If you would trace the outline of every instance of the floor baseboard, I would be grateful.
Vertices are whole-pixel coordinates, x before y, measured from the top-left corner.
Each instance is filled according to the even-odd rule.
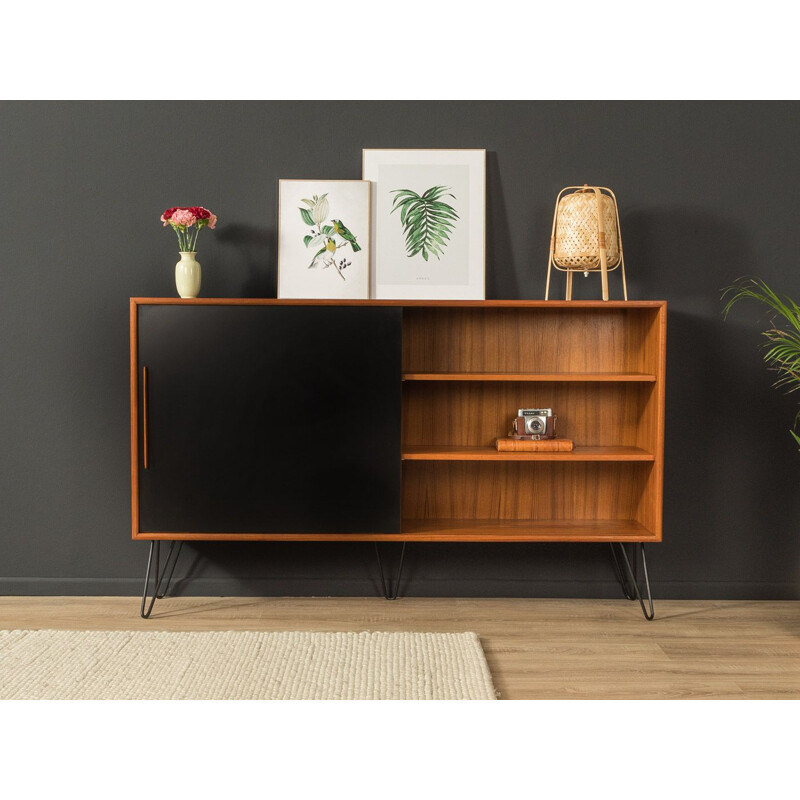
[[[430,597],[473,597],[618,599],[622,591],[617,581],[533,580],[529,581],[515,580],[484,579],[477,586],[474,582],[455,579],[402,579],[399,596]],[[368,597],[380,595],[379,583],[361,579],[345,579],[281,578],[199,578],[174,580],[169,595],[176,597],[252,596],[259,597]],[[765,582],[745,582],[651,581],[654,602],[663,599],[754,600],[800,600],[800,585],[791,583]],[[143,579],[115,578],[32,578],[0,578],[0,595],[27,596],[136,596],[142,594]]]

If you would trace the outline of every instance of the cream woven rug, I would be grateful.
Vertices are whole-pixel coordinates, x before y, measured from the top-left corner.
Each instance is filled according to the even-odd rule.
[[[0,699],[192,699],[196,700],[313,699],[497,699],[481,645],[476,633],[421,633],[205,632],[9,630],[0,631]]]

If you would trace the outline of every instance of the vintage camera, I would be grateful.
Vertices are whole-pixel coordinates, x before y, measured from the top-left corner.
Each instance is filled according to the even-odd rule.
[[[537,440],[554,438],[557,416],[553,415],[551,408],[545,409],[519,409],[518,414],[513,423],[512,438]]]

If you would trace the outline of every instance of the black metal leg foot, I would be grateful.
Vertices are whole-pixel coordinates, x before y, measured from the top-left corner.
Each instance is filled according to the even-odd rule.
[[[147,566],[140,614],[142,618],[149,618],[151,612],[156,598],[158,587],[159,558],[160,554],[160,542],[156,540],[151,542]],[[156,585],[147,610],[145,608],[151,571],[154,566],[154,581]]]
[[[654,620],[654,609],[645,553],[643,542],[633,544],[634,549],[633,566],[631,563],[623,543],[611,543],[611,549],[617,576],[622,586],[626,599],[639,601],[644,617],[649,621]],[[645,606],[638,580],[638,557],[640,553],[649,611]],[[617,557],[615,546],[619,548],[622,558],[623,571],[620,566],[620,562]]]
[[[152,540],[150,547],[140,613],[142,618],[149,618],[156,599],[162,599],[167,592],[182,546],[182,542],[178,542],[178,547],[175,551],[176,541],[171,541],[163,572],[159,572],[160,554],[160,541]],[[148,605],[147,601],[149,588],[151,580],[151,571],[153,575],[153,592]],[[164,579],[169,570],[169,576],[165,583]],[[175,555],[173,560],[173,551]],[[163,592],[161,589],[163,583]]]
[[[623,571],[618,557],[616,552],[616,548],[618,545],[621,549],[623,544],[610,543],[610,547],[614,565],[615,574],[622,588],[624,597],[628,600],[634,600],[635,597],[631,590],[627,579]]]
[[[160,588],[163,582],[163,590],[157,594],[157,599],[162,599],[167,593],[174,573],[175,567],[178,561],[183,543],[183,541],[177,542],[177,548],[175,547],[176,543],[174,540],[171,544],[164,567],[164,571],[158,585]],[[165,582],[162,580],[168,569],[169,572]],[[173,554],[173,550],[176,551],[170,567],[170,560]]]
[[[391,593],[391,586],[387,584],[385,577],[378,544],[379,543],[375,542],[375,549],[377,561],[380,573],[382,590],[384,598],[388,600],[397,600],[402,572],[407,542],[403,542],[401,552],[399,566],[394,581],[394,591]]]

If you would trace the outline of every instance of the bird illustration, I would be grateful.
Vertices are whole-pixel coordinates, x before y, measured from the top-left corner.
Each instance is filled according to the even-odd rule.
[[[336,254],[337,246],[334,240],[330,237],[328,237],[325,244],[315,255],[308,269],[318,267],[318,260],[325,255],[329,253],[332,255]]]
[[[359,252],[362,248],[358,244],[355,237],[351,232],[343,223],[341,220],[332,219],[334,231],[337,234],[350,244],[353,252]]]

